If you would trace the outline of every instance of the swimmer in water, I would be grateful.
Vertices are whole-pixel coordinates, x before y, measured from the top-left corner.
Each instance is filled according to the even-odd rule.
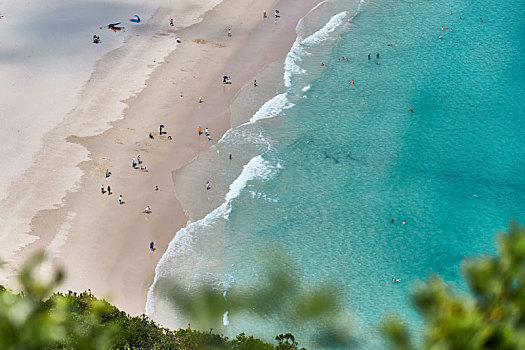
[[[394,219],[390,219],[392,220],[389,222],[394,223]]]
[[[321,66],[324,66],[324,64],[325,63],[321,62]]]
[[[402,223],[402,225],[405,225],[406,223],[405,219]]]
[[[414,110],[411,108],[409,108],[409,111],[412,113],[414,113]]]
[[[375,62],[378,66],[380,64],[378,60],[375,61]]]
[[[400,281],[400,279],[392,278],[392,282],[395,283],[401,282]]]

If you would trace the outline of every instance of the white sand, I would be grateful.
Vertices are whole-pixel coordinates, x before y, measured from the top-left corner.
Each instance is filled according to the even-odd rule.
[[[221,0],[188,0],[177,1],[159,0],[146,2],[137,0],[110,3],[99,0],[79,1],[41,0],[0,1],[0,77],[0,116],[2,123],[0,130],[0,144],[2,148],[0,186],[0,257],[8,261],[19,248],[38,238],[27,234],[31,218],[40,210],[60,206],[65,193],[74,189],[82,174],[77,165],[88,157],[87,150],[77,144],[67,143],[65,138],[71,135],[86,136],[101,133],[109,127],[108,122],[121,118],[125,105],[122,101],[142,90],[149,74],[176,46],[176,30],[199,21],[202,15]],[[124,31],[114,32],[106,28],[107,24],[121,21]],[[135,14],[141,16],[141,23],[133,23],[128,20]],[[101,44],[92,44],[93,34],[101,36]],[[175,17],[175,27],[169,27],[169,17]],[[8,273],[4,271],[0,279],[4,280]]]

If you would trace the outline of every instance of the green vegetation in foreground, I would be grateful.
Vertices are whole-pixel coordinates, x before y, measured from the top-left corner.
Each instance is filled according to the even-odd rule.
[[[56,293],[48,297],[62,279],[62,272],[57,272],[52,281],[46,284],[37,282],[32,277],[32,272],[42,259],[41,255],[30,260],[22,270],[20,280],[24,292],[17,296],[0,286],[0,349],[225,349],[297,349],[298,345],[291,334],[282,334],[276,337],[277,346],[242,334],[231,340],[216,334],[192,330],[171,331],[160,327],[145,317],[131,317],[105,301],[95,298],[91,293],[71,294],[64,295]],[[385,319],[380,327],[394,349],[525,349],[525,228],[516,223],[511,225],[510,233],[498,235],[498,255],[467,260],[463,268],[472,294],[461,295],[451,291],[440,277],[432,277],[416,288],[413,298],[416,307],[422,314],[425,324],[423,343],[416,345],[404,322],[394,316]],[[225,310],[267,312],[277,305],[285,306],[289,304],[290,294],[283,300],[274,300],[267,288],[266,295],[260,289],[249,296],[232,293],[227,302],[219,294],[209,290],[195,294],[193,298],[183,296],[181,290],[176,290],[174,297],[192,317],[200,317],[197,311],[205,309],[201,316],[205,323],[216,317],[220,319]],[[282,291],[292,289],[291,296],[298,294],[298,309],[287,309],[294,317],[291,321],[305,322],[317,316],[327,324],[331,324],[328,311],[338,310],[337,301],[327,300],[331,293],[314,289],[297,291],[287,276],[282,275],[278,278],[272,276],[273,283],[284,283]],[[348,348],[358,347],[358,343],[351,337],[326,338],[327,334],[322,332],[323,345]],[[258,305],[261,295],[265,295],[271,309]],[[351,324],[342,324],[350,331]]]
[[[61,271],[57,272],[51,282],[45,284],[37,282],[32,276],[32,271],[41,263],[43,256],[39,255],[30,260],[21,271],[20,279],[24,292],[15,295],[0,285],[0,349],[20,350],[41,349],[58,349],[62,350],[75,349],[189,349],[278,350],[298,349],[298,344],[290,333],[282,334],[276,337],[277,346],[262,341],[253,337],[242,334],[231,340],[220,335],[209,332],[182,329],[175,331],[160,327],[144,315],[137,317],[132,317],[104,300],[98,299],[89,292],[64,294],[55,293],[48,297],[63,277]]]

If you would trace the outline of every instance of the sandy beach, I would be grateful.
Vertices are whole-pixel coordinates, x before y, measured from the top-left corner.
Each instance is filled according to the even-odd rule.
[[[50,94],[45,111],[55,117],[46,119],[38,111],[24,114],[28,121],[17,121],[35,128],[35,134],[26,133],[27,139],[15,138],[4,162],[14,163],[14,153],[18,154],[21,162],[2,180],[6,187],[1,205],[1,256],[8,263],[2,274],[2,282],[14,287],[17,267],[35,251],[45,250],[49,259],[40,274],[47,275],[54,266],[64,266],[68,275],[60,290],[91,291],[133,315],[144,313],[147,292],[154,278],[155,266],[175,234],[188,220],[175,192],[173,174],[217,141],[230,127],[231,103],[243,86],[251,87],[259,72],[271,63],[282,60],[295,40],[296,23],[320,0],[303,1],[300,5],[295,0],[269,1],[225,0],[221,3],[188,0],[168,9],[160,4],[150,8],[151,17],[140,26],[129,30],[122,45],[104,54],[91,73],[84,72],[75,82],[86,78],[78,94],[70,96],[54,85],[55,90],[45,90],[54,76],[36,83],[23,99],[14,100],[1,110],[2,116],[18,112],[42,91]],[[199,126],[209,128],[212,140],[196,133]],[[130,164],[140,154],[142,163],[135,170]],[[222,85],[223,75],[231,76],[233,85]],[[207,192],[203,185],[194,189],[196,197]],[[274,23],[273,12],[278,7],[282,16]],[[98,23],[92,26],[105,35],[121,34],[98,30]],[[165,125],[165,134],[159,135],[159,124]],[[151,207],[152,213],[142,213],[146,205]],[[148,249],[151,241],[155,243],[156,251]],[[169,26],[170,17],[175,17],[175,26]],[[32,147],[20,149],[16,142]],[[263,10],[268,11],[268,18],[263,20]],[[130,10],[120,17],[134,15]],[[37,114],[39,123],[31,123]],[[119,204],[119,195],[123,197],[124,204]],[[62,95],[68,97],[61,105]],[[106,168],[112,173],[106,178]],[[108,184],[113,194],[107,193]],[[101,194],[101,184],[106,192]],[[107,18],[98,21],[105,24]]]

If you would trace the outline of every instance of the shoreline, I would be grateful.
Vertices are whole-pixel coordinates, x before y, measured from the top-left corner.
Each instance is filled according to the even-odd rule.
[[[237,0],[226,0],[203,16],[203,21],[176,32],[183,42],[150,74],[143,91],[123,102],[127,105],[122,119],[111,122],[109,129],[96,136],[69,136],[67,144],[74,148],[80,145],[87,149],[89,158],[71,169],[83,172],[80,182],[73,183],[73,189],[61,200],[63,205],[59,208],[41,210],[31,220],[32,234],[40,239],[21,250],[19,261],[38,249],[46,249],[51,257],[50,263],[65,266],[68,277],[61,290],[90,290],[99,297],[104,297],[127,312],[135,315],[144,313],[147,292],[153,280],[155,267],[175,232],[186,225],[187,219],[173,189],[172,172],[186,165],[202,151],[206,150],[230,128],[230,106],[238,91],[270,63],[283,58],[294,40],[297,21],[306,14],[297,9],[287,11],[275,27],[270,10],[266,27],[261,24],[263,10],[273,4],[242,3]],[[195,138],[197,125],[207,125],[214,136],[214,142]],[[129,161],[140,153],[149,173],[131,169]],[[235,83],[220,90],[221,76],[228,72]],[[167,132],[174,140],[168,141],[165,135],[158,137],[157,126],[164,122]],[[114,194],[110,196],[100,194],[100,183],[111,185]],[[280,9],[293,6],[289,0],[282,0],[278,5]],[[232,27],[233,35],[230,39],[226,35],[227,27],[236,22],[241,23]],[[152,239],[158,250],[150,254],[147,244]],[[261,42],[266,43],[262,53],[254,60],[253,53],[261,48]],[[140,213],[146,205],[151,205],[153,211],[150,215]],[[212,56],[215,64],[203,67],[202,63]],[[106,167],[113,173],[109,179],[103,178]],[[126,204],[119,205],[117,199],[122,192]],[[291,42],[282,40],[284,27]],[[240,68],[239,61],[249,63],[249,68]],[[196,103],[201,94],[204,98],[204,104]],[[150,131],[156,136],[152,141],[147,136]],[[180,98],[179,91],[191,90]],[[154,185],[159,185],[160,192],[153,191]],[[222,31],[216,29],[227,22]],[[313,0],[310,9],[319,0]],[[246,25],[248,15],[253,17]]]

